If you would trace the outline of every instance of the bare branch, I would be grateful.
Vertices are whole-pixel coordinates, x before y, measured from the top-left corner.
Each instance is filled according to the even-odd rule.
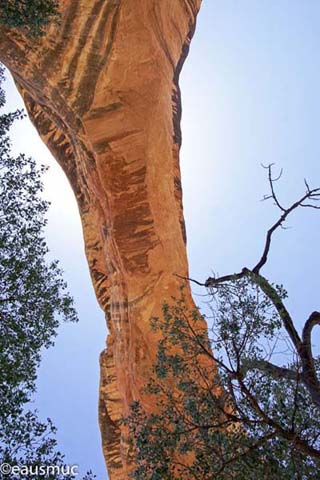
[[[266,195],[262,198],[265,200],[272,198],[279,209],[283,212],[279,219],[273,224],[267,232],[263,252],[257,264],[253,267],[251,271],[256,274],[259,274],[262,267],[266,264],[271,245],[272,236],[278,228],[285,228],[283,224],[291,213],[299,207],[318,209],[320,209],[320,205],[316,205],[311,203],[305,203],[307,200],[315,202],[320,201],[320,188],[311,189],[305,178],[304,181],[306,188],[305,194],[288,208],[284,208],[280,203],[274,189],[274,183],[280,179],[283,171],[281,170],[280,174],[275,178],[272,177],[272,168],[273,164],[269,164],[268,166],[262,165],[264,169],[268,169],[268,176],[271,193],[270,195]],[[209,277],[204,284],[207,288],[212,288],[218,285],[218,284],[242,278],[244,275],[243,271],[232,275],[227,275],[217,278],[213,277]],[[203,284],[190,278],[189,280],[203,287]]]
[[[200,286],[206,286],[206,284],[204,283],[202,283],[194,279],[187,277],[182,276],[178,274],[175,274],[173,275],[183,280],[192,282]]]
[[[268,175],[271,192],[271,196],[265,196],[265,199],[272,198],[279,209],[283,212],[279,219],[272,226],[267,232],[264,249],[261,257],[259,261],[256,265],[252,270],[256,273],[259,273],[262,267],[266,264],[271,245],[272,235],[279,227],[283,228],[283,224],[286,220],[290,213],[299,207],[311,208],[320,209],[320,206],[308,203],[307,204],[303,203],[307,200],[316,201],[320,201],[320,188],[310,189],[310,188],[306,180],[304,180],[307,189],[305,194],[288,208],[284,208],[280,203],[275,192],[274,183],[280,178],[282,174],[282,169],[278,178],[272,178],[272,168],[273,164],[271,164],[267,167],[263,167],[268,169]]]
[[[320,209],[320,206],[311,204],[302,204],[299,206],[307,208]]]
[[[242,272],[229,275],[227,275],[220,277],[209,277],[204,284],[206,288],[213,288],[219,284],[240,279],[241,278],[245,275],[243,271]]]
[[[310,188],[308,183],[305,177],[304,180],[304,181],[307,191],[310,192]]]
[[[282,168],[277,178],[272,178],[272,168],[274,164],[270,164],[267,166],[262,165],[264,166],[262,167],[268,169],[268,177],[271,193],[271,195],[267,198],[272,198],[279,209],[285,212],[286,209],[281,205],[278,199],[274,189],[274,183],[278,181],[281,177],[283,172]]]

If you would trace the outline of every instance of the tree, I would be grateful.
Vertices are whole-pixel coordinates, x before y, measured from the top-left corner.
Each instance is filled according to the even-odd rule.
[[[53,345],[61,319],[68,321],[77,321],[77,315],[57,261],[49,262],[47,258],[48,248],[44,237],[45,217],[49,205],[41,196],[43,186],[41,177],[46,168],[42,166],[38,169],[34,160],[21,154],[17,157],[11,156],[11,145],[8,132],[13,122],[25,115],[19,110],[0,116],[0,316],[0,370],[1,374],[0,383],[1,402],[0,423],[0,463],[11,466],[41,467],[60,468],[45,478],[58,479],[74,479],[75,475],[69,472],[69,467],[64,464],[64,455],[57,450],[56,429],[49,417],[45,423],[39,420],[36,411],[28,410],[28,405],[36,388],[37,369],[41,360],[41,351]],[[48,24],[58,16],[58,2],[54,0],[32,0],[27,2],[18,0],[0,1],[0,24],[24,31],[28,36],[39,37],[43,35]],[[0,63],[0,109],[5,103],[5,93],[1,86],[4,79],[4,69]],[[95,477],[90,470],[82,480],[91,480]],[[0,478],[8,478],[8,471],[1,470]],[[29,473],[21,472],[19,478],[29,478]]]
[[[12,28],[23,29],[28,35],[35,36],[41,36],[44,32],[46,27],[53,19],[57,18],[58,12],[58,2],[55,0],[0,0],[0,24]]]
[[[53,465],[63,467],[65,458],[57,449],[57,443],[54,437],[56,430],[50,418],[45,423],[39,420],[36,412],[28,409],[28,404],[36,390],[37,367],[39,366],[43,349],[52,346],[61,320],[76,322],[77,318],[72,299],[68,292],[57,261],[50,262],[47,258],[48,249],[44,236],[48,203],[41,196],[43,188],[41,177],[45,167],[37,168],[35,161],[22,154],[16,157],[11,155],[11,144],[8,135],[9,128],[15,120],[23,116],[21,111],[0,115],[0,374],[0,395],[1,399],[0,420],[0,462],[12,465],[46,466]],[[5,104],[5,92],[0,88],[0,108]],[[65,476],[55,474],[53,479],[66,478],[73,479],[74,475]],[[3,67],[0,71],[0,85],[3,80]],[[86,480],[94,478],[89,475]]]
[[[151,416],[136,402],[132,407],[132,413],[127,422],[135,444],[137,463],[132,479],[229,479],[319,479],[320,455],[320,382],[320,359],[313,357],[311,343],[312,328],[320,323],[320,312],[313,312],[306,321],[300,336],[284,303],[287,295],[283,287],[271,283],[260,273],[268,258],[273,233],[282,226],[289,214],[300,207],[319,209],[317,202],[320,198],[320,189],[310,189],[307,181],[305,194],[288,208],[283,207],[275,192],[275,180],[272,176],[272,164],[268,168],[271,193],[266,199],[271,198],[281,211],[280,219],[268,230],[262,256],[253,269],[245,268],[239,273],[208,279],[204,284],[212,297],[210,340],[207,340],[207,332],[198,327],[200,315],[198,311],[190,311],[186,308],[183,295],[163,307],[163,319],[152,319],[154,331],[161,331],[157,360],[147,391],[153,395],[159,411]],[[214,359],[216,369],[206,367],[203,358]],[[170,391],[170,378],[178,385],[179,394]]]

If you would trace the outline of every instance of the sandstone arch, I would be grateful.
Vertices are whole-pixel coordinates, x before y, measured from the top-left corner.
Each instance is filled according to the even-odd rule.
[[[201,0],[60,0],[61,25],[51,25],[45,37],[37,41],[26,38],[21,33],[3,29],[0,33],[0,59],[10,70],[23,98],[30,117],[40,135],[64,170],[76,196],[82,221],[87,258],[98,301],[105,312],[109,331],[106,350],[101,354],[100,421],[104,453],[111,480],[127,478],[130,461],[119,421],[133,399],[140,399],[140,388],[153,361],[155,341],[149,330],[149,317],[160,315],[163,300],[178,292],[179,282],[173,273],[188,276],[179,164],[181,103],[179,85],[179,75],[191,41]],[[188,302],[192,305],[191,293],[187,291]]]

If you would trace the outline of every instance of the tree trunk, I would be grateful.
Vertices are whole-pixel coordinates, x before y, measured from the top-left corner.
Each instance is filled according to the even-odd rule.
[[[76,196],[82,221],[86,253],[97,298],[106,315],[109,332],[106,350],[101,354],[100,421],[104,453],[111,480],[127,479],[130,468],[130,455],[124,428],[120,424],[121,415],[127,415],[132,400],[139,400],[151,411],[153,407],[141,390],[153,362],[157,346],[156,339],[149,326],[150,317],[161,316],[162,303],[173,295],[179,296],[179,280],[173,274],[188,276],[179,164],[181,103],[178,82],[180,71],[187,54],[201,0],[60,0],[61,16],[59,24],[51,25],[45,37],[40,40],[27,39],[23,34],[3,29],[0,34],[0,59],[10,70],[22,95],[31,119],[42,138],[67,175]],[[186,293],[189,305],[193,306],[189,289]]]

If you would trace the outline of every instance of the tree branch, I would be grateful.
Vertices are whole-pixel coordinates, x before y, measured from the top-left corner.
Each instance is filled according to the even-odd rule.
[[[251,270],[255,273],[259,273],[262,267],[266,264],[268,257],[269,253],[273,234],[277,229],[283,225],[290,213],[292,213],[296,209],[301,206],[303,207],[320,209],[320,206],[315,205],[310,203],[304,204],[306,200],[316,201],[320,201],[320,188],[311,189],[305,179],[306,191],[304,195],[290,206],[289,208],[284,208],[280,203],[275,192],[274,183],[282,176],[282,170],[279,176],[275,179],[272,178],[272,168],[273,164],[269,164],[271,165],[263,167],[268,169],[268,175],[271,192],[271,196],[264,197],[264,199],[272,198],[279,209],[283,212],[280,218],[272,226],[267,232],[264,249],[262,255],[256,266]]]
[[[316,459],[320,459],[320,450],[314,448],[310,445],[302,438],[296,434],[284,428],[266,414],[262,409],[258,403],[256,399],[248,389],[244,383],[242,378],[238,375],[237,379],[242,392],[244,393],[250,403],[252,407],[259,415],[263,419],[265,423],[277,431],[278,434],[283,438],[293,443],[297,449],[306,454]]]
[[[216,278],[209,277],[205,284],[207,288],[213,288],[219,285],[219,284],[240,279],[246,276],[247,277],[253,280],[254,283],[259,286],[266,296],[270,299],[277,311],[293,343],[297,350],[301,347],[301,340],[295,328],[290,315],[277,292],[273,286],[260,274],[248,269],[249,268],[244,267],[241,272],[231,275],[227,275],[222,277]]]
[[[206,286],[205,283],[202,283],[194,279],[187,277],[182,276],[178,274],[175,274],[173,275],[183,280],[192,282],[200,286]]]
[[[262,359],[251,359],[246,362],[246,366],[242,369],[242,373],[245,375],[248,370],[256,369],[258,370],[272,375],[274,378],[281,379],[285,378],[289,380],[296,380],[299,374],[293,370],[284,367],[280,367],[272,363]]]
[[[244,268],[241,272],[223,276],[221,277],[209,277],[206,281],[204,285],[207,288],[214,287],[220,284],[225,282],[237,280],[243,278],[245,275]]]
[[[282,227],[288,216],[299,207],[320,209],[320,206],[309,202],[318,202],[320,199],[320,188],[311,189],[307,181],[304,180],[306,191],[298,200],[286,209],[280,202],[275,191],[274,184],[282,177],[282,170],[277,178],[272,177],[272,170],[273,164],[263,167],[268,169],[268,177],[271,193],[269,196],[265,196],[264,199],[273,199],[276,206],[280,209],[282,213],[280,217],[270,228],[267,232],[263,252],[257,264],[251,269],[243,268],[241,272],[220,277],[209,277],[203,285],[207,288],[213,289],[224,283],[238,280],[244,277],[248,277],[257,285],[271,301],[278,313],[282,321],[283,325],[295,348],[302,364],[302,372],[301,379],[308,389],[313,401],[316,405],[320,406],[320,386],[315,369],[311,345],[311,334],[313,327],[320,324],[320,312],[313,312],[307,321],[304,327],[301,339],[295,327],[291,317],[282,300],[274,287],[260,273],[261,268],[266,264],[270,250],[273,234],[280,227]],[[261,367],[264,371],[268,371],[279,378],[280,375],[284,376],[291,379],[296,379],[294,373],[287,369],[283,369],[266,361]],[[203,284],[193,279],[188,279],[202,287]]]
[[[320,312],[316,311],[314,311],[310,316],[306,322],[303,329],[302,335],[302,339],[309,356],[312,358],[311,339],[311,334],[313,329],[316,325],[320,326]]]
[[[312,331],[315,326],[320,325],[320,312],[314,311],[310,316],[306,322],[303,329],[302,336],[302,341],[300,349],[298,352],[301,360],[302,366],[302,377],[308,388],[311,396],[313,400],[316,405],[320,406],[320,386],[315,367],[312,352],[311,341],[311,337]]]
[[[297,351],[301,348],[301,340],[299,335],[295,327],[292,319],[282,300],[274,287],[270,284],[266,278],[261,275],[247,269],[243,269],[248,277],[252,279],[261,289],[265,294],[271,301],[276,309],[280,317],[287,332]]]
[[[248,448],[243,452],[233,456],[227,460],[224,461],[222,465],[218,470],[216,473],[216,477],[217,476],[224,472],[225,468],[229,465],[233,463],[234,463],[242,458],[247,458],[249,454],[262,446],[269,440],[277,436],[277,432],[273,430],[273,431],[266,435],[262,437],[254,443]]]

